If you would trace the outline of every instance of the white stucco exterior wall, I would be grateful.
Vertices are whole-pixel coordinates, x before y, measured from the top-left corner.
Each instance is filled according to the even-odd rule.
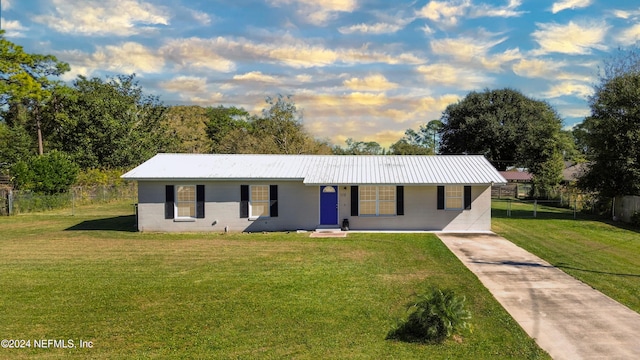
[[[302,182],[294,181],[261,181],[139,181],[138,192],[138,230],[143,231],[180,232],[221,232],[227,229],[232,232],[279,231],[304,229],[313,230],[318,226],[320,214],[320,188],[316,186],[305,186]],[[404,186],[404,216],[351,216],[351,207],[350,186],[338,185],[338,219],[341,224],[344,218],[349,220],[351,230],[433,230],[456,231],[489,231],[491,227],[491,196],[490,185],[472,185],[472,203],[471,210],[437,210],[437,186]],[[205,218],[187,222],[164,218],[165,192],[165,185],[205,185]],[[240,218],[240,185],[278,185],[278,217],[254,219]]]

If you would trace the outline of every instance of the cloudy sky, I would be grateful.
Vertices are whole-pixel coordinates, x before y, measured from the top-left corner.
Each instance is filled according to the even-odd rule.
[[[508,87],[520,90],[528,96],[549,102],[559,113],[568,127],[580,122],[588,112],[587,99],[597,78],[598,65],[619,47],[628,48],[640,40],[640,4],[635,0],[415,0],[94,0],[2,0],[1,28],[7,30],[7,38],[33,53],[52,54],[72,65],[64,80],[71,81],[78,75],[103,77],[111,75],[136,73],[146,92],[158,95],[165,104],[195,104],[204,106],[235,105],[256,113],[265,107],[264,97],[290,94],[303,113],[305,126],[313,135],[343,146],[346,138],[378,142],[386,146],[402,137],[404,131],[440,117],[446,106],[461,99],[470,91]]]

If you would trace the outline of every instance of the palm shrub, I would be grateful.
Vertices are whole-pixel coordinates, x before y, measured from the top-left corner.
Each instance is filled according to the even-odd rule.
[[[464,330],[470,329],[469,321],[471,318],[471,314],[465,307],[465,297],[461,297],[455,294],[453,290],[449,289],[442,290],[434,288],[425,293],[416,295],[414,300],[407,304],[407,310],[408,314],[406,318],[398,323],[395,328],[388,333],[387,339],[392,339],[410,342],[438,343],[455,334],[459,334]]]

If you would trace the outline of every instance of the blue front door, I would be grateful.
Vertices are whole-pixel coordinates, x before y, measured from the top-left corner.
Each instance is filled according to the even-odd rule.
[[[320,225],[338,225],[338,195],[336,186],[320,186]]]

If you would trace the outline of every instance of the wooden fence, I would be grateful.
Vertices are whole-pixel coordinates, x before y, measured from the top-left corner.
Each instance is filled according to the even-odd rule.
[[[528,196],[531,189],[531,184],[525,183],[509,183],[505,185],[494,185],[491,190],[492,198],[500,199],[513,198],[524,198]]]
[[[0,185],[0,216],[5,216],[10,214],[10,204],[11,188],[7,186],[4,186]]]
[[[640,196],[622,196],[614,198],[613,209],[613,213],[612,215],[613,219],[618,220],[629,223],[632,217],[636,213],[640,213]]]

